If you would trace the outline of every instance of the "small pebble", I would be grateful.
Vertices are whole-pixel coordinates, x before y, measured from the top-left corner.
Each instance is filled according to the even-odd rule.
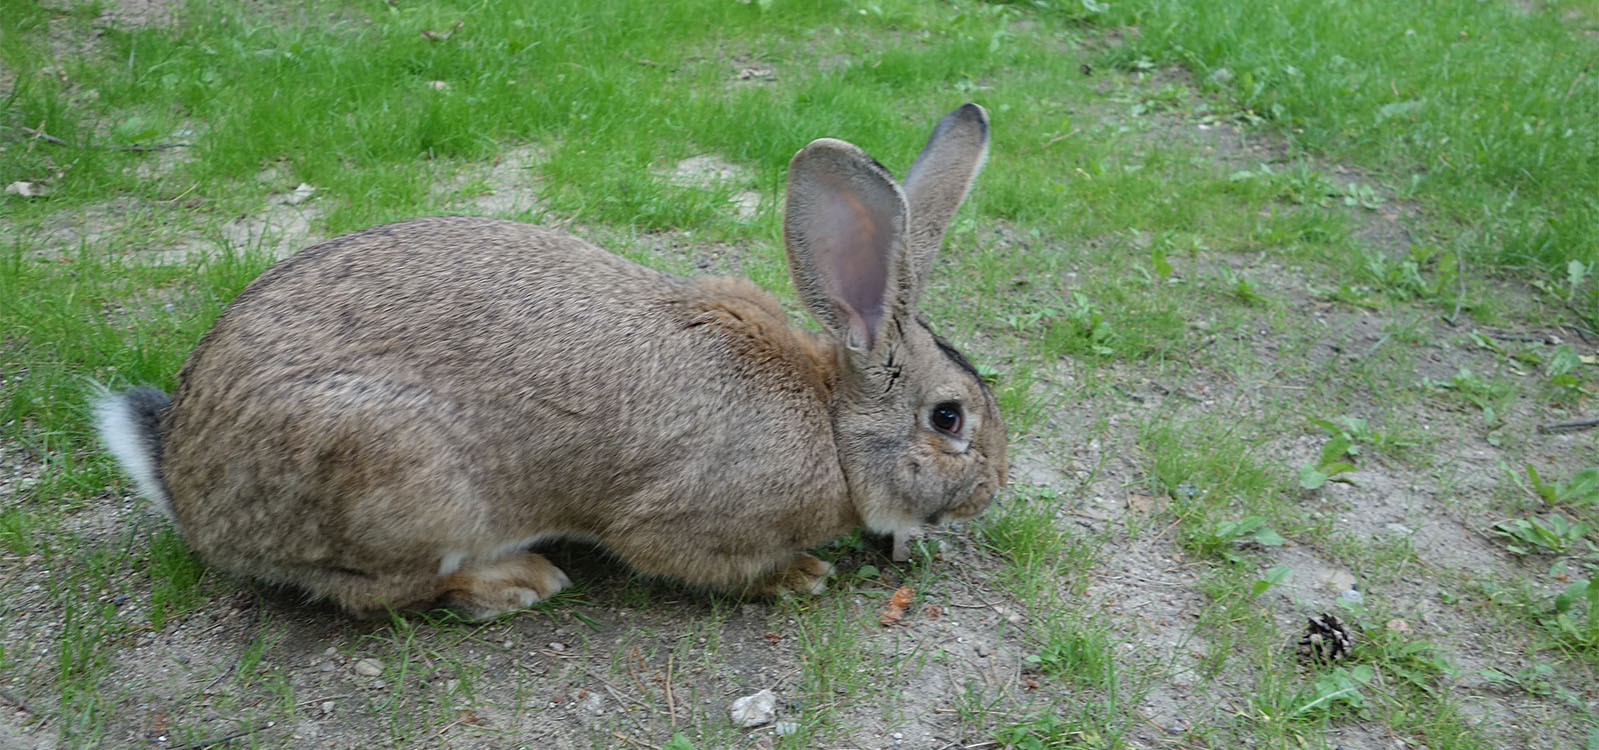
[[[565,651],[567,647],[565,644],[558,642],[553,642],[548,644],[548,648],[554,651],[561,652]]]
[[[321,710],[324,715],[331,715],[335,709],[335,703],[332,701],[325,701],[320,706]]]
[[[383,673],[383,666],[381,661],[373,658],[365,658],[356,662],[353,667],[355,672],[360,675],[370,677],[375,677]]]
[[[990,648],[985,645],[978,645],[976,648],[976,652],[979,657],[988,658],[992,652]]]
[[[336,669],[335,665],[330,661],[322,661],[318,666],[319,671],[324,672],[330,672]]]
[[[775,720],[776,696],[771,690],[763,690],[755,694],[737,699],[730,706],[730,718],[735,725],[744,728],[751,728],[770,723]]]
[[[775,724],[775,730],[778,735],[783,736],[794,734],[799,730],[799,726],[798,722],[790,721],[780,721]]]

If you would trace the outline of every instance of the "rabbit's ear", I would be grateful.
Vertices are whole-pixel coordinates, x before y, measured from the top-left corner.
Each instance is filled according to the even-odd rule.
[[[800,296],[813,315],[850,351],[872,352],[886,323],[915,301],[907,294],[911,271],[905,247],[905,198],[889,172],[859,148],[838,139],[818,139],[799,151],[790,162],[784,232],[791,275]]]
[[[947,226],[968,193],[986,158],[989,138],[988,118],[985,110],[977,104],[968,103],[948,114],[938,123],[928,141],[909,170],[903,183],[909,209],[908,243],[913,261],[915,286],[918,294],[923,287],[942,243]]]

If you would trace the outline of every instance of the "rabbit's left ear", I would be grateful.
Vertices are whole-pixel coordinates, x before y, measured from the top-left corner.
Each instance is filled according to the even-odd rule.
[[[977,104],[968,103],[948,114],[938,123],[928,141],[907,173],[903,187],[908,203],[909,218],[908,241],[914,269],[915,296],[919,297],[941,245],[949,222],[969,192],[986,158],[989,139],[988,117],[985,110]]]
[[[859,148],[841,140],[819,138],[797,153],[790,163],[784,225],[784,236],[792,279],[807,308],[837,341],[853,352],[871,352],[881,340],[885,322],[901,314],[912,302],[902,293],[912,274],[905,247],[905,198],[889,172]]]

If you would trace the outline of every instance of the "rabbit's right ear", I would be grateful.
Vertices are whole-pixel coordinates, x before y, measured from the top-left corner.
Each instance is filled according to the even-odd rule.
[[[944,238],[946,228],[969,192],[986,158],[989,139],[989,125],[986,110],[974,103],[967,103],[942,118],[906,175],[903,185],[910,211],[909,243],[918,293],[923,288]]]
[[[888,171],[855,145],[835,139],[818,139],[799,151],[790,163],[784,226],[784,235],[791,275],[799,294],[809,310],[831,334],[853,352],[871,352],[876,345],[885,324],[915,302],[908,294],[913,273],[905,246],[906,201],[902,192]]]

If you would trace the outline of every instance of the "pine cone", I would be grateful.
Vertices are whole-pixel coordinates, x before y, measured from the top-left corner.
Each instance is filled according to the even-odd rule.
[[[1301,656],[1323,663],[1329,663],[1343,660],[1350,655],[1354,642],[1354,635],[1337,616],[1329,613],[1324,613],[1320,616],[1308,618],[1304,636],[1298,642],[1298,651]]]

